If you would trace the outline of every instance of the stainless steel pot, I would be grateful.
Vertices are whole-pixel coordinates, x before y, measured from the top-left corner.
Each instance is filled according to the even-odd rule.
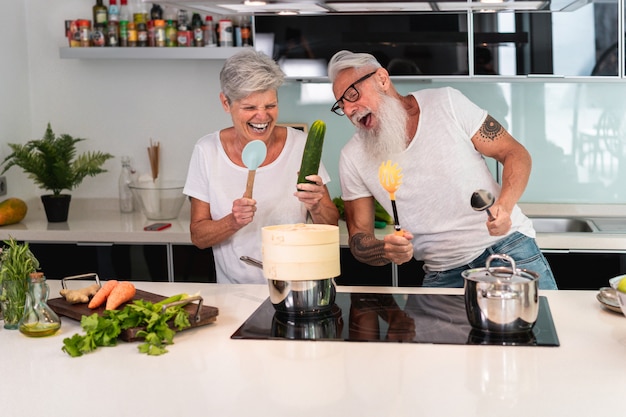
[[[477,268],[463,271],[462,275],[465,280],[465,305],[468,319],[472,327],[484,332],[505,333],[517,333],[530,331],[537,319],[538,313],[538,274],[532,271],[516,269],[515,261],[510,256],[503,254],[494,254],[487,259],[485,268]],[[491,263],[495,259],[507,260],[511,267],[500,266],[492,268]]]
[[[277,311],[273,316],[271,333],[273,337],[285,338],[295,340],[306,340],[335,339],[341,334],[343,327],[343,321],[341,309],[335,303],[329,311],[318,314],[312,317],[306,316],[301,317],[283,313]]]
[[[336,286],[333,278],[313,280],[268,280],[269,293],[269,297],[275,309],[279,312],[287,314],[303,316],[308,315],[313,315],[329,311],[335,302],[336,296]],[[263,268],[263,262],[243,255],[240,260],[256,267]]]

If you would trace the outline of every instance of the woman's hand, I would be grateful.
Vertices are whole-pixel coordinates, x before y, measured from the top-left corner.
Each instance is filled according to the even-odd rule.
[[[301,183],[297,184],[297,190],[294,194],[305,206],[307,210],[313,214],[320,212],[320,202],[323,200],[327,193],[326,188],[321,177],[317,175],[310,175],[305,178],[314,183]]]
[[[233,218],[237,226],[242,227],[252,222],[256,211],[256,200],[249,198],[242,197],[242,198],[233,201],[232,212]]]

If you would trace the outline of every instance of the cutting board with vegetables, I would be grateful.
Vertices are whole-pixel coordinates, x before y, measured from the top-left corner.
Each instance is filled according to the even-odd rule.
[[[83,315],[88,316],[94,313],[101,315],[105,309],[105,305],[91,310],[86,303],[76,304],[70,304],[62,297],[49,299],[48,304],[57,314],[71,318],[80,321]],[[218,308],[210,306],[201,305],[197,302],[192,302],[183,307],[190,314],[189,321],[191,325],[189,328],[193,328],[206,325],[216,321],[218,313]],[[168,297],[137,289],[133,300],[142,300],[154,303],[160,302]],[[135,335],[142,328],[130,328],[121,332],[120,338],[125,341],[130,342],[142,340]],[[118,307],[122,309],[124,305]]]

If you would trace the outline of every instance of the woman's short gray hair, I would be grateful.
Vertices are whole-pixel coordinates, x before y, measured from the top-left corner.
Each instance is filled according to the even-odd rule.
[[[222,92],[231,103],[242,99],[253,93],[273,90],[277,90],[284,82],[285,75],[277,63],[265,54],[257,51],[252,48],[246,48],[227,59],[223,67],[220,72],[220,83]]]
[[[336,53],[329,62],[328,67],[328,77],[332,83],[340,72],[346,69],[353,68],[358,70],[362,68],[366,68],[370,70],[374,70],[382,67],[381,65],[373,55],[366,53],[355,53],[345,50],[343,50]]]

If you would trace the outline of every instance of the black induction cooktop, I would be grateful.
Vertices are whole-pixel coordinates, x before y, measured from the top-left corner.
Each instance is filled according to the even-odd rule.
[[[501,334],[485,333],[472,328],[466,316],[464,295],[347,293],[337,294],[335,305],[327,311],[312,317],[301,317],[286,315],[276,311],[268,298],[240,327],[231,337],[232,339],[297,340],[426,343],[435,344],[468,344],[534,346],[559,346],[559,341],[546,297],[539,296],[539,312],[537,321],[529,332],[510,334]]]

